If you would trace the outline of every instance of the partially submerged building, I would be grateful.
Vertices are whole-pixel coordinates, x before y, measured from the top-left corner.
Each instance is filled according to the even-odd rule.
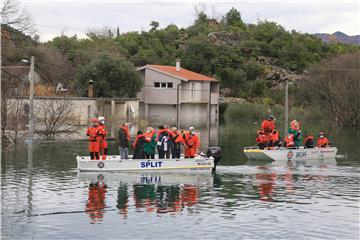
[[[200,74],[180,67],[180,62],[176,61],[176,66],[152,65],[148,65],[138,68],[144,80],[144,85],[142,89],[138,94],[140,101],[140,115],[149,121],[150,124],[165,124],[173,126],[178,126],[184,128],[192,125],[198,128],[211,125],[218,124],[219,108],[218,100],[219,96],[219,81],[211,77]]]

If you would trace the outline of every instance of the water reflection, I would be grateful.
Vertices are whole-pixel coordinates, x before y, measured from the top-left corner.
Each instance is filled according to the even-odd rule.
[[[86,212],[89,216],[91,223],[100,223],[104,217],[105,207],[111,210],[112,206],[106,206],[105,200],[107,191],[112,191],[111,187],[108,190],[106,182],[111,182],[112,187],[115,182],[119,182],[117,189],[116,209],[123,219],[128,219],[129,209],[134,209],[135,212],[143,212],[159,214],[170,213],[178,213],[189,207],[195,206],[198,202],[201,187],[208,189],[212,189],[213,181],[213,176],[210,174],[196,174],[136,173],[105,173],[101,174],[93,173],[84,173],[78,172],[78,179],[90,181],[88,189],[88,200],[86,206]],[[96,182],[93,181],[96,177]]]
[[[102,175],[99,175],[98,180],[98,181],[94,183],[92,181],[89,185],[88,190],[88,200],[86,206],[86,213],[88,214],[92,224],[100,223],[103,219],[105,211],[104,210],[106,205],[105,203],[105,199],[107,190],[107,186],[103,180]]]

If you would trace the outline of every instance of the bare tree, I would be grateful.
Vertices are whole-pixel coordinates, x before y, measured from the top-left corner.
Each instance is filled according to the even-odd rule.
[[[37,128],[36,132],[40,135],[45,137],[48,140],[55,139],[55,137],[61,134],[67,135],[72,133],[75,131],[73,121],[74,123],[74,117],[72,111],[73,106],[72,101],[66,98],[48,98],[39,101],[36,105],[35,114],[36,112],[36,120]]]
[[[29,12],[28,12],[23,8],[21,7],[19,2],[16,0],[3,0],[1,5],[0,12],[2,23],[29,35],[33,34],[35,32],[32,18]]]
[[[303,86],[309,94],[313,104],[317,104],[326,110],[331,113],[336,124],[340,126],[351,126],[356,128],[360,128],[360,100],[359,96],[360,90],[360,51],[347,54],[331,59],[325,60],[311,68],[307,74]]]
[[[8,122],[7,130],[8,130],[12,131],[9,137],[13,140],[12,141],[16,143],[19,135],[19,132],[26,129],[26,125],[28,121],[28,117],[26,113],[25,114],[24,103],[24,98],[23,98],[18,95],[9,100],[8,106],[8,110],[7,114]]]

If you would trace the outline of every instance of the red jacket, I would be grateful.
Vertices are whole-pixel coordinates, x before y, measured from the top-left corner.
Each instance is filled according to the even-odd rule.
[[[261,125],[262,130],[267,131],[265,132],[272,131],[275,129],[275,122],[272,120],[267,120],[267,119],[263,121]]]
[[[329,140],[325,137],[321,138],[318,138],[317,143],[317,147],[322,148],[326,147],[330,144]]]
[[[89,127],[86,132],[86,135],[89,136],[89,141],[93,142],[98,140],[100,139],[99,136],[99,131],[98,127]]]
[[[285,137],[286,147],[293,147],[295,145],[294,140],[294,135],[292,134],[290,134]]]
[[[106,136],[108,132],[105,126],[106,125],[99,124],[98,128],[99,132],[99,136],[100,140],[105,140]]]

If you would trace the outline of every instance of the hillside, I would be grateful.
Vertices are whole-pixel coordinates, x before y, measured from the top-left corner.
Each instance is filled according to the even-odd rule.
[[[274,22],[260,21],[255,24],[247,24],[242,21],[240,13],[234,7],[219,20],[211,18],[202,12],[198,13],[192,25],[186,28],[180,28],[173,24],[160,29],[158,22],[153,21],[149,24],[152,28],[148,31],[119,33],[110,29],[102,29],[98,31],[88,33],[88,38],[82,39],[62,35],[30,49],[19,49],[16,55],[18,61],[24,56],[35,55],[37,60],[37,64],[44,75],[54,83],[63,82],[67,84],[66,88],[83,89],[78,82],[80,70],[90,65],[104,55],[114,60],[123,59],[136,66],[142,66],[146,64],[152,64],[175,65],[175,59],[180,58],[182,67],[197,72],[214,77],[219,80],[224,93],[228,96],[244,98],[251,101],[255,99],[264,98],[272,99],[276,102],[280,102],[282,94],[281,87],[283,82],[287,79],[293,81],[301,78],[304,71],[312,65],[317,63],[323,59],[331,58],[338,55],[359,50],[359,46],[337,42],[328,44],[322,41],[314,35],[294,31],[288,32],[280,25]]]
[[[338,31],[331,34],[325,33],[319,33],[315,34],[315,36],[327,43],[334,43],[338,42],[348,44],[353,44],[360,45],[360,35],[350,36],[349,36],[342,32]]]

